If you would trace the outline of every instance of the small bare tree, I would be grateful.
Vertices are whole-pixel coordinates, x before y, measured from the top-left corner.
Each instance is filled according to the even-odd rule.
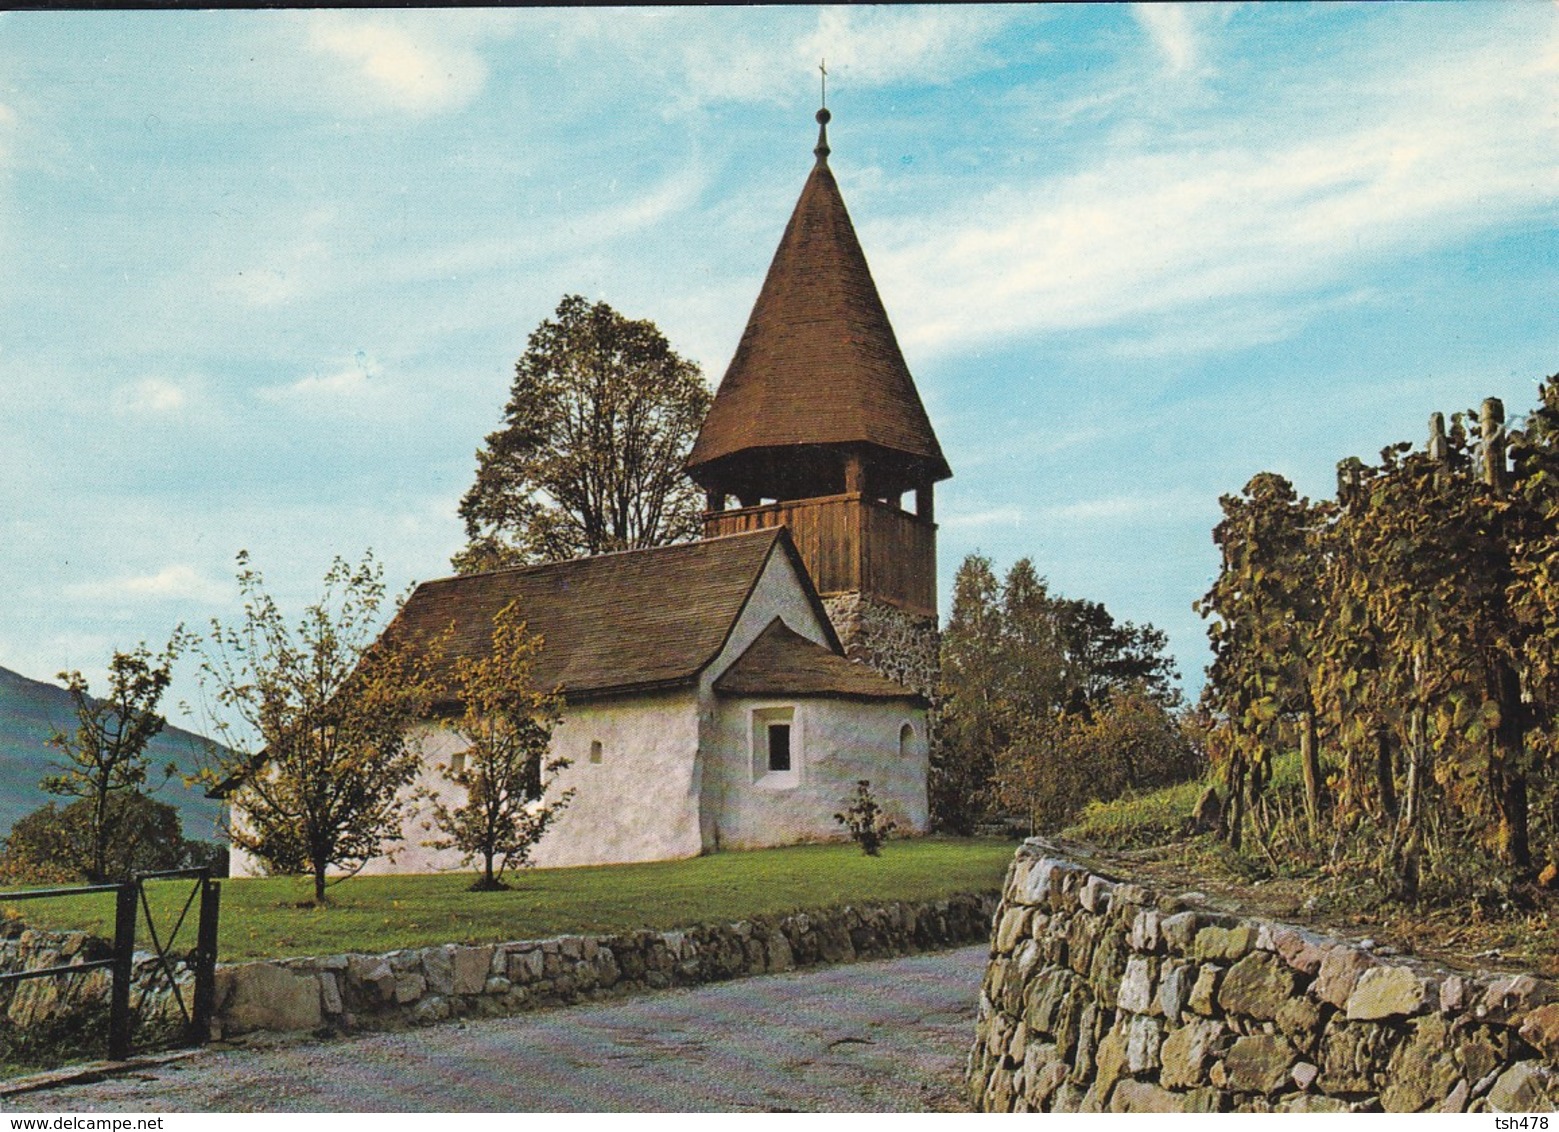
[[[482,859],[482,875],[472,886],[474,892],[505,889],[502,877],[507,868],[528,866],[531,852],[574,794],[571,789],[548,801],[546,795],[569,760],[548,755],[552,731],[561,718],[562,701],[557,691],[540,688],[534,679],[535,661],[544,641],[530,633],[513,602],[495,616],[491,652],[483,657],[460,657],[453,664],[454,689],[462,710],[444,721],[444,726],[465,743],[462,766],[441,765],[442,776],[464,792],[464,803],[452,805],[435,798],[430,826],[443,835],[426,843],[432,848],[460,850],[463,864]]]

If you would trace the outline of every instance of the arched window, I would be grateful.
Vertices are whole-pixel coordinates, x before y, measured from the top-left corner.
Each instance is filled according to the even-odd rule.
[[[910,754],[915,735],[912,725],[906,722],[901,727],[899,733],[899,756],[901,760],[907,759]]]

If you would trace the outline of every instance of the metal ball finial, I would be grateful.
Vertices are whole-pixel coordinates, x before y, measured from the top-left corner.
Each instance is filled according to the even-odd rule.
[[[815,116],[818,123],[825,126],[831,119],[831,113],[825,108],[820,109]]]

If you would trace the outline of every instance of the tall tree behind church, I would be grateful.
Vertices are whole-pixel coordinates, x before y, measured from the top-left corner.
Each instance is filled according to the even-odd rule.
[[[461,573],[669,544],[698,537],[703,499],[682,468],[712,398],[697,365],[677,355],[652,321],[628,319],[606,303],[565,295],[553,316],[534,331],[518,364],[502,428],[488,436],[479,453],[476,480],[459,505],[469,544],[452,559]]]

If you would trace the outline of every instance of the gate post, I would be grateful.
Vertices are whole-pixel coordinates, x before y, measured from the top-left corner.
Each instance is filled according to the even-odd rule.
[[[123,1060],[130,1055],[132,1019],[130,1008],[131,988],[134,972],[133,958],[138,905],[138,884],[133,880],[120,884],[116,896],[116,906],[109,1033],[109,1057],[114,1060]]]
[[[194,1031],[192,1041],[203,1045],[210,1040],[215,1008],[215,966],[217,959],[220,894],[221,884],[204,873],[201,878],[201,898],[198,924],[197,949],[192,1027]]]

